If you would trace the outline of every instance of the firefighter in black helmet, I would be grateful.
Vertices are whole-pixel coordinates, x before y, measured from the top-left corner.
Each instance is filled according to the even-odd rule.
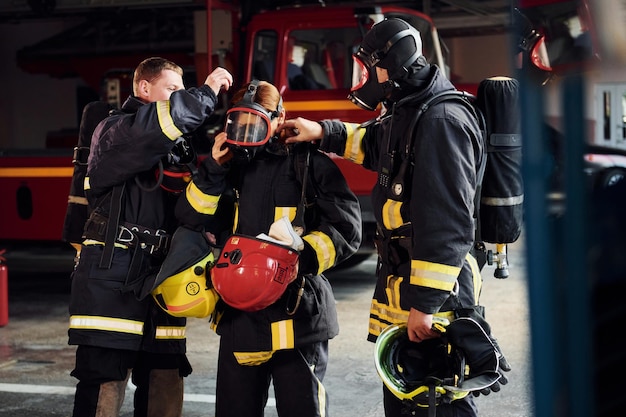
[[[405,21],[397,18],[388,18],[376,24],[368,31],[354,56],[353,85],[349,97],[357,106],[374,111],[382,104],[382,114],[369,122],[358,124],[332,120],[312,121],[300,118],[286,121],[281,128],[291,135],[287,142],[320,140],[320,150],[336,153],[378,173],[378,180],[372,192],[373,207],[377,222],[378,278],[370,312],[368,340],[375,342],[380,334],[390,325],[405,325],[410,342],[419,343],[440,337],[440,333],[433,329],[433,322],[439,320],[452,321],[461,316],[480,316],[482,312],[478,302],[482,281],[475,251],[474,199],[485,146],[478,122],[468,107],[455,101],[444,101],[431,107],[422,117],[413,131],[408,131],[414,115],[425,100],[438,93],[455,88],[437,66],[428,63],[422,53],[420,33]],[[407,415],[427,416],[429,411],[417,402],[401,398],[385,385],[383,389],[385,413],[387,417]],[[437,404],[437,416],[478,416],[472,394]],[[483,392],[500,390],[497,382]],[[500,367],[509,370],[506,361],[500,361]]]

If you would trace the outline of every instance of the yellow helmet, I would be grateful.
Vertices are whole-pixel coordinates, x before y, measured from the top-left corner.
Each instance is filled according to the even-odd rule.
[[[464,361],[460,352],[454,350],[443,338],[429,339],[419,343],[411,342],[408,337],[406,324],[391,325],[384,329],[377,338],[375,350],[375,363],[378,375],[391,393],[401,400],[407,400],[416,407],[428,407],[431,401],[438,405],[446,396],[448,402],[467,396],[469,392],[460,387],[464,374]]]
[[[214,265],[214,257],[213,250],[204,232],[192,230],[184,227],[179,227],[173,235],[169,251],[156,277],[147,284],[147,290],[162,309],[169,314],[176,317],[192,317],[203,318],[209,316],[214,310],[220,296],[213,287],[208,271]]]
[[[169,314],[176,317],[192,317],[203,318],[209,316],[214,310],[219,296],[211,284],[211,280],[207,278],[207,270],[213,265],[214,257],[212,253],[210,253],[198,262],[178,273],[168,277],[152,291],[152,295],[158,305]]]

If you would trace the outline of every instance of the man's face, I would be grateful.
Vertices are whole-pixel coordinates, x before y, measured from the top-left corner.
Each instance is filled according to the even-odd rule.
[[[158,78],[146,83],[144,91],[146,96],[141,98],[149,102],[155,102],[169,99],[171,94],[175,91],[185,89],[182,77],[174,71],[170,70],[163,70]]]

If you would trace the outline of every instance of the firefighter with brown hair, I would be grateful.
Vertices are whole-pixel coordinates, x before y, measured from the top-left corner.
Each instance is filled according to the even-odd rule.
[[[451,322],[461,315],[480,316],[479,298],[482,282],[479,265],[475,256],[475,228],[474,207],[485,144],[478,120],[469,107],[456,101],[444,101],[425,111],[416,127],[412,128],[411,123],[423,102],[440,92],[456,90],[437,67],[428,63],[422,53],[420,33],[405,21],[391,17],[376,24],[368,31],[354,56],[353,84],[349,98],[358,106],[374,112],[382,102],[384,110],[380,117],[363,124],[348,123],[337,120],[312,121],[300,118],[286,121],[281,127],[291,136],[286,142],[319,141],[320,150],[335,153],[378,173],[378,180],[372,192],[372,201],[377,222],[378,278],[371,306],[368,339],[373,342],[390,326],[402,326],[405,335],[425,359],[412,365],[433,366],[440,348],[429,342],[442,336],[437,322]],[[434,412],[428,404],[436,405],[437,416],[474,417],[479,414],[471,395],[445,395],[440,391],[427,392],[425,404],[409,389],[391,375],[383,375],[384,408],[386,417],[406,415],[426,416]],[[499,390],[498,382],[492,381],[491,390]],[[420,369],[416,373],[427,375],[430,369]],[[395,352],[383,346],[381,352]],[[492,346],[490,340],[480,346]],[[480,371],[478,364],[473,364],[476,372]],[[494,368],[489,375],[499,375]],[[408,371],[396,369],[399,375]],[[509,368],[503,360],[501,368]]]
[[[322,272],[344,261],[357,250],[361,241],[361,215],[358,201],[334,162],[310,144],[285,145],[274,133],[286,114],[278,89],[268,82],[253,80],[234,95],[223,132],[216,136],[212,157],[223,165],[230,186],[235,190],[236,204],[233,232],[211,272],[213,284],[224,302],[216,311],[213,325],[220,338],[217,380],[216,417],[262,417],[267,402],[269,386],[273,383],[278,414],[282,417],[311,417],[328,415],[328,397],[322,383],[328,362],[328,342],[339,330],[332,287]]]
[[[70,305],[69,345],[77,345],[75,367],[71,373],[77,380],[73,417],[114,417],[119,415],[127,383],[131,376],[136,389],[134,396],[134,417],[178,417],[182,415],[183,380],[192,370],[186,356],[185,319],[169,316],[156,305],[152,297],[147,297],[142,288],[158,271],[169,248],[170,237],[179,224],[203,225],[197,218],[209,220],[214,217],[222,185],[211,181],[209,160],[200,164],[196,172],[190,172],[179,189],[174,190],[154,178],[163,176],[163,161],[173,156],[184,135],[195,131],[209,118],[216,106],[220,90],[229,88],[233,82],[231,74],[223,68],[216,68],[200,87],[185,89],[180,66],[164,58],[154,57],[142,61],[134,71],[133,95],[126,100],[121,109],[103,120],[96,128],[91,143],[85,187],[91,213],[85,225],[80,257],[72,277]]]

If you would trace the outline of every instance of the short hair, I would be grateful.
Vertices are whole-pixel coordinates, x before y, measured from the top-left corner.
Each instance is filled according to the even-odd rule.
[[[151,82],[159,78],[163,70],[171,70],[183,76],[183,69],[174,62],[164,58],[158,57],[151,57],[142,61],[136,68],[133,75],[133,94],[137,95],[139,81],[144,80]]]

